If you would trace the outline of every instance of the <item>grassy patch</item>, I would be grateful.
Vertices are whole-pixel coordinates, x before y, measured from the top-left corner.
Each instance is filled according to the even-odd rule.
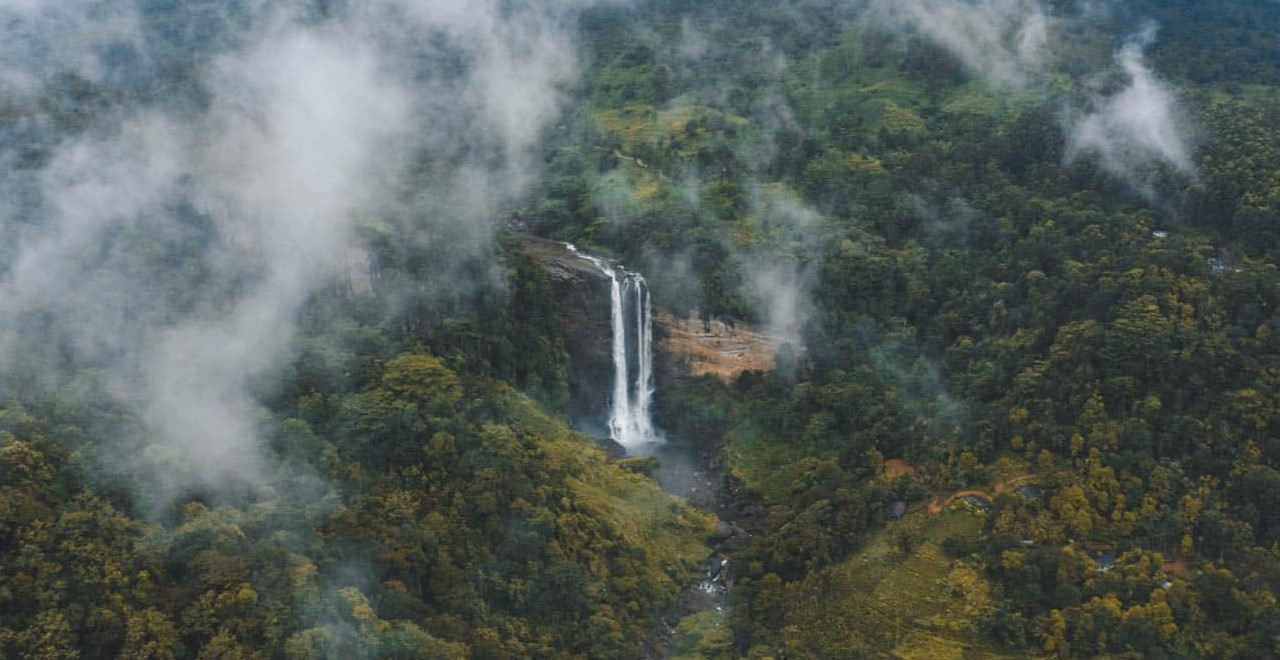
[[[1252,105],[1261,105],[1273,102],[1280,94],[1280,86],[1257,84],[1246,84],[1231,83],[1219,86],[1212,91],[1212,95],[1215,100],[1233,100]]]
[[[832,566],[786,588],[788,630],[796,633],[787,640],[817,657],[833,657],[842,649],[855,649],[902,658],[1006,658],[977,641],[972,629],[977,616],[991,606],[990,585],[971,565],[947,558],[940,546],[946,537],[975,537],[981,533],[982,517],[965,511],[951,511],[932,518],[916,510],[897,523],[871,534],[864,549],[840,565]]]
[[[646,203],[656,198],[663,190],[662,179],[658,176],[648,171],[637,168],[632,180],[632,193],[635,200],[640,203]]]
[[[637,144],[650,142],[660,134],[657,128],[657,113],[652,105],[631,105],[618,109],[613,109],[593,113],[593,118],[604,134],[615,133],[621,137],[623,150],[632,151]]]
[[[700,128],[687,135],[690,122],[715,118],[725,125],[740,129],[748,126],[750,122],[744,118],[697,105],[685,105],[660,111],[649,105],[635,104],[616,109],[601,110],[593,113],[592,117],[603,134],[617,134],[621,139],[622,149],[630,154],[639,145],[646,144],[657,145],[669,143],[673,137],[680,136],[697,139],[707,135],[707,128]],[[680,156],[689,156],[693,154],[692,140],[685,140],[685,146],[680,151]]]
[[[941,103],[940,108],[944,113],[959,116],[976,116],[992,118],[1011,116],[1031,105],[1040,98],[1042,93],[1030,91],[1015,91],[994,88],[986,81],[976,80],[957,87],[945,96]]]

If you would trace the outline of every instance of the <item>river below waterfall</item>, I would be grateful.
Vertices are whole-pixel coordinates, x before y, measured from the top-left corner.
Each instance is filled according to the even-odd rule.
[[[655,446],[650,453],[660,461],[654,476],[664,489],[715,515],[718,521],[716,539],[712,544],[713,552],[702,565],[696,578],[681,593],[674,608],[664,620],[663,629],[656,631],[645,656],[654,659],[670,658],[680,652],[677,630],[682,620],[689,621],[705,613],[710,617],[700,625],[729,626],[729,601],[733,585],[731,568],[732,556],[752,541],[763,520],[763,511],[743,499],[743,493],[720,467],[710,447],[678,438],[669,438],[666,443]]]

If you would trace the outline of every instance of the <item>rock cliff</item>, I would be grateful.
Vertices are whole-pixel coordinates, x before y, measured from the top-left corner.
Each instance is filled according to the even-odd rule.
[[[609,281],[599,268],[560,242],[520,234],[516,239],[516,249],[543,269],[550,281],[559,305],[558,313],[570,358],[568,382],[570,399],[568,417],[575,428],[601,439],[608,439],[609,398],[614,369],[611,351],[612,338]]]
[[[729,382],[745,371],[771,371],[775,365],[775,355],[781,343],[779,338],[758,332],[748,324],[740,322],[730,324],[717,320],[710,320],[705,323],[694,316],[682,319],[661,311],[655,317],[659,349],[685,365],[691,375],[697,376],[709,374]]]

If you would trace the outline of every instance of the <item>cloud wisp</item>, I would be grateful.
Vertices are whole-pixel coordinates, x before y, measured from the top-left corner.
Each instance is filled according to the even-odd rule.
[[[1102,169],[1126,182],[1144,196],[1152,197],[1152,167],[1168,167],[1186,176],[1194,173],[1190,145],[1190,123],[1179,103],[1175,89],[1156,75],[1144,60],[1145,49],[1155,40],[1156,26],[1150,22],[1114,54],[1114,69],[1086,80],[1083,100],[1067,104],[1062,114],[1068,164],[1086,155],[1096,156]],[[882,25],[917,33],[952,54],[975,75],[1009,88],[1047,90],[1052,63],[1064,45],[1056,26],[1103,20],[1115,8],[1108,2],[1088,2],[1078,5],[1072,15],[1055,18],[1042,0],[908,0],[900,2],[885,1],[872,4],[871,15]],[[1104,91],[1105,84],[1123,80],[1116,91]]]
[[[1127,42],[1114,56],[1126,82],[1122,88],[1108,96],[1097,92],[1089,99],[1086,110],[1067,110],[1065,128],[1067,140],[1066,157],[1069,163],[1087,154],[1095,154],[1104,169],[1130,183],[1145,193],[1149,193],[1148,172],[1153,165],[1169,166],[1186,175],[1194,172],[1188,138],[1188,121],[1172,87],[1160,80],[1144,61],[1144,49],[1155,39],[1155,26],[1151,25]]]
[[[745,267],[741,291],[752,304],[767,333],[784,339],[798,346],[802,344],[803,329],[815,310],[809,292],[817,276],[809,259],[820,251],[821,228],[824,221],[821,215],[790,191],[780,187],[756,188],[752,197],[751,212],[756,221],[755,231],[768,238],[762,249],[749,252],[741,257]]]
[[[919,33],[950,53],[975,74],[985,77],[995,83],[1015,87],[1026,86],[1046,69],[1051,54],[1050,41],[1051,18],[1042,5],[1034,0],[882,0],[873,4],[872,13],[882,24]]]
[[[496,2],[382,0],[316,8],[301,0],[232,4],[235,20],[219,20],[220,34],[204,34],[207,16],[197,3],[156,11],[132,2],[34,1],[0,3],[0,91],[23,105],[0,129],[5,139],[35,125],[46,158],[29,172],[0,179],[0,196],[29,201],[0,206],[0,234],[15,240],[0,262],[0,347],[19,352],[34,373],[75,374],[91,368],[111,384],[106,388],[143,423],[137,446],[121,448],[118,469],[147,478],[162,496],[181,484],[213,489],[266,483],[274,467],[259,438],[262,412],[253,392],[289,359],[298,316],[309,297],[343,273],[357,240],[354,223],[361,216],[393,217],[428,241],[443,234],[471,237],[455,251],[475,253],[493,233],[498,206],[522,193],[536,174],[534,152],[543,130],[560,109],[561,96],[576,74],[570,27],[573,14],[591,4],[581,0],[518,5]],[[45,115],[50,85],[69,78],[112,100],[108,108],[70,127],[58,127]],[[143,94],[123,70],[139,62],[186,77],[179,98]],[[0,140],[0,163],[17,160],[15,140]],[[204,49],[175,47],[199,33]],[[109,16],[104,30],[95,16]]]

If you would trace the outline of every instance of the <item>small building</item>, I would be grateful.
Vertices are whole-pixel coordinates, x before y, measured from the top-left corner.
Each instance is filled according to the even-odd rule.
[[[905,514],[907,509],[906,503],[902,501],[895,501],[890,504],[889,511],[889,521],[900,521]]]
[[[1025,484],[1019,491],[1024,499],[1036,501],[1040,500],[1043,494],[1042,490],[1037,486],[1033,484]]]
[[[987,513],[993,508],[993,504],[991,500],[983,496],[974,494],[966,494],[960,498],[963,504],[972,510],[981,513]]]
[[[1097,554],[1093,559],[1097,565],[1097,571],[1102,572],[1110,571],[1116,567],[1118,554],[1114,549]]]

